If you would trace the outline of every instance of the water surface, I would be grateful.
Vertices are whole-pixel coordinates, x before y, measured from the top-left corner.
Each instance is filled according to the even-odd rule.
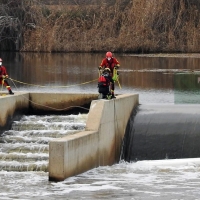
[[[199,173],[200,167],[198,157],[197,159],[169,160],[160,160],[155,162],[149,161],[142,161],[135,163],[127,163],[122,161],[118,164],[111,166],[100,167],[57,183],[48,181],[48,172],[9,172],[4,170],[0,171],[0,187],[1,199],[72,199],[76,200],[81,199],[115,199],[152,200],[161,199],[165,200],[178,199],[190,200],[199,199],[200,194],[199,189],[200,180]],[[8,73],[13,80],[15,84],[11,83],[14,92],[21,91],[59,92],[74,93],[97,93],[97,83],[98,73],[97,68],[105,54],[78,54],[74,53],[66,54],[17,53],[11,54],[1,52],[3,63],[7,68]],[[116,93],[120,94],[131,93],[139,93],[140,104],[174,104],[176,99],[176,89],[180,93],[190,95],[191,93],[198,96],[198,90],[194,91],[194,84],[190,84],[190,80],[194,79],[194,83],[198,82],[198,69],[200,65],[199,54],[187,55],[147,55],[115,54],[121,65],[119,72],[120,74],[120,82],[122,89],[116,84]],[[186,84],[179,75],[177,80],[176,75],[187,74],[191,75]],[[192,103],[197,103],[197,101],[192,101]],[[196,78],[192,78],[195,74]]]

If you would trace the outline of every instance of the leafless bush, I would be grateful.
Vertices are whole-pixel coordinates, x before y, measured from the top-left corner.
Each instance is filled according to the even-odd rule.
[[[0,50],[19,50],[21,45],[22,45],[23,33],[24,29],[28,27],[35,28],[35,24],[39,22],[40,18],[37,14],[37,10],[34,8],[40,4],[40,0],[2,0],[0,5],[0,41],[1,43]]]
[[[2,15],[17,18],[21,24],[23,36],[23,43],[21,51],[45,51],[49,52],[58,51],[70,52],[68,51],[83,52],[108,51],[106,50],[125,52],[200,52],[200,47],[199,43],[200,39],[199,31],[200,31],[200,12],[199,0],[120,0],[54,0],[9,0],[4,6],[8,7]],[[13,6],[8,5],[9,1]],[[12,13],[7,12],[12,10]]]

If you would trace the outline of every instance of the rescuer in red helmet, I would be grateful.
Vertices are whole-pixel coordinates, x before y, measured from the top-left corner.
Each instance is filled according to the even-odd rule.
[[[0,83],[1,85],[5,85],[9,93],[9,94],[13,95],[14,94],[11,89],[11,88],[6,79],[9,78],[9,77],[6,71],[6,68],[3,66],[2,65],[3,60],[0,58]]]
[[[114,72],[114,69],[118,69],[120,66],[120,65],[117,59],[113,57],[112,52],[107,52],[106,54],[106,58],[103,59],[99,67],[99,69],[100,71],[106,69],[104,68],[109,68],[111,72],[110,73],[110,74],[114,81],[116,81],[115,78],[116,75],[112,72]],[[112,84],[111,90],[112,98],[115,98],[114,93],[114,84]]]

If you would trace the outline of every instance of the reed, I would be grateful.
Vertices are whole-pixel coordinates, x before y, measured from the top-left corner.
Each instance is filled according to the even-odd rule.
[[[37,19],[34,19],[36,25],[35,29],[26,28],[23,33],[24,41],[20,51],[35,51],[58,52],[97,52],[109,50],[115,52],[130,52],[141,53],[164,52],[172,53],[176,52],[189,53],[187,52],[196,53],[200,51],[200,44],[199,46],[200,36],[199,32],[200,26],[200,6],[197,1],[179,0],[158,0],[124,0],[102,1],[98,0],[90,1],[78,1],[59,1],[43,4],[33,5],[32,8],[37,15]]]

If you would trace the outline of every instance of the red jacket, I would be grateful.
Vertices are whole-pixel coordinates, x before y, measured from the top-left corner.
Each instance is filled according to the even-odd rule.
[[[0,69],[0,79],[2,79],[2,75],[4,75],[4,76],[8,75],[6,71],[6,68],[3,66],[1,66]]]
[[[110,68],[112,74],[113,72],[113,70],[115,66],[119,67],[120,65],[117,59],[113,57],[112,57],[110,61],[107,60],[107,58],[104,58],[101,63],[100,66],[104,68]]]

